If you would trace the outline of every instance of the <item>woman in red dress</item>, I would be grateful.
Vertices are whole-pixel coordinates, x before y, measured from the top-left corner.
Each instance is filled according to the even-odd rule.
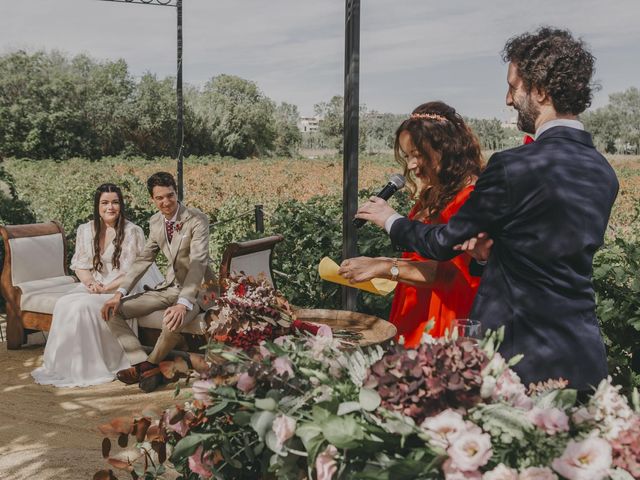
[[[409,189],[417,201],[408,216],[426,223],[447,223],[469,197],[482,167],[481,149],[478,140],[455,109],[442,102],[429,102],[417,107],[409,118],[396,130],[395,157],[403,167]],[[344,260],[338,273],[353,282],[365,281],[374,278],[398,279],[391,310],[390,321],[397,327],[398,337],[402,336],[407,347],[417,346],[429,321],[435,322],[428,334],[437,337],[442,336],[456,318],[466,318],[470,311],[480,279],[469,274],[470,255],[462,254],[444,263],[423,258],[416,253],[405,251],[400,259],[360,257]]]

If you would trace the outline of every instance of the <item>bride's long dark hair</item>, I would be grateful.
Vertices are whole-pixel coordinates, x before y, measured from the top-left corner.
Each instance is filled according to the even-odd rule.
[[[103,266],[100,254],[100,236],[102,229],[102,223],[99,211],[100,198],[103,193],[116,193],[120,204],[119,214],[115,224],[116,237],[113,241],[114,245],[114,251],[112,259],[112,264],[114,269],[120,269],[120,257],[122,249],[122,243],[124,239],[125,227],[126,220],[125,213],[125,204],[121,189],[113,183],[104,183],[97,188],[94,194],[93,216],[94,228],[94,233],[93,244],[94,248],[93,267],[94,271],[100,271]]]

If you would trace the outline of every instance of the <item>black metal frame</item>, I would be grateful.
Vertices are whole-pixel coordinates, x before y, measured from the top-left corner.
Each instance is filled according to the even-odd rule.
[[[360,42],[360,0],[345,0],[345,56],[344,79],[344,126],[343,149],[343,249],[342,254],[344,260],[357,255],[357,232],[352,222],[357,209],[359,134],[359,82]],[[176,91],[178,112],[177,113],[177,176],[178,194],[180,201],[184,198],[183,175],[183,152],[184,130],[183,115],[184,111],[182,81],[182,52],[183,48],[182,31],[182,0],[99,0],[122,3],[134,3],[159,6],[168,6],[177,8],[177,72]],[[357,290],[349,287],[342,287],[342,309],[355,311]]]
[[[177,176],[178,198],[181,202],[184,197],[183,166],[184,126],[184,122],[183,118],[184,114],[182,68],[183,39],[182,30],[182,0],[99,0],[110,2],[140,4],[156,6],[163,6],[176,8],[177,14],[177,63],[176,86],[177,112]]]
[[[351,258],[357,255],[357,231],[352,221],[357,209],[359,136],[359,82],[360,42],[360,0],[346,0],[345,11],[345,56],[344,79],[344,130],[343,155],[343,259]],[[344,286],[342,290],[342,309],[356,311],[357,289]]]

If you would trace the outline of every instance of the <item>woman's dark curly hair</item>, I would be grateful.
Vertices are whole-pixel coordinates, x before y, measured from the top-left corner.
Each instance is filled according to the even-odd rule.
[[[579,115],[591,105],[592,93],[596,86],[591,81],[594,70],[595,57],[590,53],[582,40],[574,39],[570,31],[547,27],[541,27],[537,31],[516,36],[508,40],[502,52],[503,61],[514,63],[527,91],[537,88],[549,95],[557,113]]]
[[[394,148],[395,158],[404,168],[404,172],[411,195],[416,195],[418,188],[409,171],[406,158],[400,147],[400,134],[405,131],[409,133],[413,143],[425,162],[434,164],[427,146],[440,155],[437,179],[434,184],[424,185],[417,195],[419,206],[417,216],[425,216],[434,221],[446,206],[457,194],[462,189],[481,173],[483,160],[479,141],[454,108],[440,101],[433,101],[421,105],[414,110],[409,118],[397,128]]]

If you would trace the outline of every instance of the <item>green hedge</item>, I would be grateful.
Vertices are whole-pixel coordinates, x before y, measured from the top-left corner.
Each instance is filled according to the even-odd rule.
[[[319,279],[316,266],[324,255],[339,261],[342,255],[342,199],[336,196],[324,196],[304,202],[292,200],[273,206],[265,205],[265,234],[255,233],[253,212],[254,199],[235,198],[208,210],[212,223],[210,250],[214,265],[218,266],[225,246],[230,242],[256,238],[263,235],[282,234],[286,239],[276,247],[273,265],[278,286],[292,303],[299,306],[321,308],[340,308],[340,287]],[[627,388],[640,385],[640,377],[631,371],[631,356],[640,346],[640,246],[636,234],[627,232],[609,241],[595,256],[593,278],[598,306],[597,312],[608,351],[610,370],[615,382]],[[79,171],[77,179],[66,179],[63,183],[47,170],[28,190],[16,192],[13,179],[0,168],[0,213],[0,223],[16,224],[55,219],[63,224],[69,240],[69,254],[73,252],[76,227],[91,216],[91,195],[93,182],[79,181],[87,172]],[[148,231],[148,219],[154,212],[143,184],[133,174],[116,179],[126,192],[130,219]],[[359,232],[358,246],[361,256],[394,256],[389,240],[382,230],[366,224]],[[391,298],[359,293],[358,310],[388,318]],[[406,195],[398,195],[391,202],[401,213],[409,210],[410,202]],[[360,202],[364,201],[372,192],[364,190],[360,192]],[[160,258],[159,263],[162,267],[166,260]]]

